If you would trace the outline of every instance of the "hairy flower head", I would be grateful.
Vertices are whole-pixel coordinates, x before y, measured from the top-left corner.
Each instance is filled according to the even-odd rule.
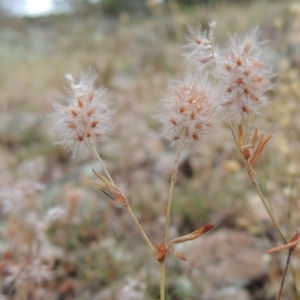
[[[53,131],[59,139],[58,143],[63,145],[73,152],[73,158],[79,150],[85,152],[93,149],[93,145],[108,139],[114,129],[113,119],[113,113],[109,108],[108,103],[105,98],[105,90],[102,88],[95,90],[94,87],[94,83],[96,76],[93,72],[89,72],[82,75],[79,83],[74,83],[73,76],[67,73],[66,77],[70,85],[71,91],[70,95],[68,98],[68,106],[63,106],[56,103],[53,104],[55,112],[52,114],[53,120]]]
[[[239,39],[235,36],[232,37],[228,46],[220,54],[216,56],[216,68],[215,72],[220,84],[220,88],[223,101],[222,105],[233,115],[237,114],[241,120],[246,115],[258,113],[267,103],[267,98],[264,93],[273,87],[270,79],[274,76],[266,60],[261,51],[261,43],[257,42],[259,31],[255,29],[243,39]]]
[[[208,84],[205,76],[200,82],[192,77],[187,77],[185,80],[177,82],[170,87],[169,92],[162,102],[162,107],[159,113],[156,117],[162,124],[162,131],[161,136],[173,142],[176,142],[182,138],[186,146],[195,146],[199,145],[205,135],[211,133],[215,118],[218,111],[218,106],[216,102],[215,93],[213,89]]]
[[[206,31],[202,31],[200,24],[197,28],[193,29],[194,28],[189,28],[189,33],[187,37],[187,42],[185,46],[187,50],[184,55],[189,63],[190,63],[191,67],[197,70],[198,69],[205,65],[212,60],[213,56],[212,47],[213,47],[212,42],[209,37]],[[211,33],[215,26],[215,21],[209,24]]]

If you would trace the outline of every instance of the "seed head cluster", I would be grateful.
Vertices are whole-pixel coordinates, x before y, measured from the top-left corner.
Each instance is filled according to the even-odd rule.
[[[210,133],[212,128],[217,111],[217,106],[215,100],[215,92],[209,86],[205,78],[200,82],[196,81],[193,77],[189,77],[184,80],[176,82],[175,84],[171,86],[169,92],[166,97],[162,102],[162,107],[157,117],[162,123],[162,132],[161,136],[173,142],[177,142],[182,137],[186,145],[199,145],[205,135]]]
[[[189,28],[189,34],[187,38],[187,42],[185,46],[187,50],[185,54],[184,55],[189,63],[190,63],[191,67],[196,68],[200,68],[205,65],[212,60],[213,57],[212,52],[212,44],[208,37],[206,31],[202,32],[201,30],[201,26],[200,25],[195,29]],[[211,26],[214,26],[214,23],[212,23]]]
[[[222,100],[222,105],[229,110],[231,115],[238,115],[239,119],[241,119],[245,116],[251,114],[256,114],[260,112],[261,108],[267,104],[267,98],[264,93],[273,87],[270,80],[273,76],[271,70],[261,52],[260,48],[261,44],[257,42],[258,34],[258,29],[255,29],[242,40],[239,39],[235,36],[231,38],[229,46],[219,53],[216,57],[216,67],[215,74],[219,81]]]
[[[171,85],[166,96],[162,101],[161,111],[156,116],[162,124],[161,136],[175,143],[182,139],[185,145],[199,145],[205,135],[210,134],[218,113],[222,110],[226,110],[228,117],[237,116],[239,121],[243,120],[247,115],[259,113],[267,103],[266,92],[274,87],[270,80],[274,75],[261,50],[261,45],[258,41],[259,32],[256,28],[242,40],[235,36],[231,37],[228,46],[218,52],[214,47],[214,29],[217,22],[210,22],[208,34],[199,27],[194,30],[190,29],[190,34],[187,42],[185,55],[189,64],[189,69],[185,77]],[[114,128],[113,113],[109,108],[105,96],[105,90],[101,88],[97,90],[94,89],[95,74],[90,72],[82,75],[79,83],[75,84],[71,75],[66,75],[71,88],[71,93],[67,107],[55,104],[54,123],[53,129],[59,138],[59,142],[71,150],[75,154],[79,149],[84,151],[94,149],[94,144],[107,140]]]
[[[114,129],[113,113],[109,108],[108,104],[105,98],[105,90],[102,88],[95,90],[94,87],[94,83],[96,76],[93,72],[89,72],[82,75],[79,83],[75,85],[73,78],[69,73],[66,77],[69,82],[71,88],[71,92],[68,101],[68,105],[66,107],[56,103],[53,104],[55,111],[53,114],[53,130],[59,139],[58,143],[63,145],[73,152],[73,158],[78,151],[84,152],[92,150],[94,144],[107,140]]]

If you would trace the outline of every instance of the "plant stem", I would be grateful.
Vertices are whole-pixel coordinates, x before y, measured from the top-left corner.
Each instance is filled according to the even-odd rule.
[[[164,259],[161,263],[160,261],[160,300],[165,300],[165,261]]]
[[[294,185],[294,181],[292,181],[289,188],[290,188],[291,192],[288,198],[288,204],[287,217],[288,221],[286,233],[287,233],[287,236],[291,235],[292,226],[292,222],[293,204],[293,197]]]
[[[93,152],[98,159],[107,177],[111,182],[113,185],[114,183],[114,182],[108,171],[105,166],[102,160],[95,147],[93,140],[91,140],[91,144]]]
[[[150,241],[140,224],[136,217],[135,216],[129,205],[128,206],[127,208],[126,208],[130,214],[135,223],[144,239],[150,248],[152,252],[153,252],[155,256],[156,255],[156,251],[153,245]]]
[[[276,229],[281,238],[286,245],[288,242],[284,236],[282,232],[271,211],[268,206],[264,196],[263,195],[261,191],[258,183],[255,178],[253,170],[249,162],[243,155],[239,147],[237,138],[234,131],[231,123],[229,119],[229,123],[232,135],[233,135],[235,142],[240,152],[245,165],[246,166],[248,171],[248,175],[252,182],[266,210]]]
[[[280,291],[279,289],[278,295],[276,299],[276,300],[280,300],[282,293],[285,281],[286,275],[288,269],[291,256],[291,255],[293,251],[294,250],[290,250],[289,249],[288,254],[285,267],[283,272],[280,286]]]
[[[167,206],[166,219],[164,234],[164,240],[165,244],[167,242],[168,232],[170,220],[171,207],[172,203],[174,188],[177,179],[177,175],[179,160],[183,144],[183,137],[185,133],[185,128],[184,128],[181,135],[179,145],[176,154],[175,162],[174,163],[174,167],[172,171],[172,175],[171,180],[169,194]]]
[[[295,271],[295,267],[294,269],[293,264],[291,264],[291,271],[293,279],[293,287],[296,297],[296,299],[300,299],[300,292],[298,288],[297,275]]]
[[[285,244],[289,243],[288,242],[284,236],[282,232],[279,227],[279,226],[274,217],[266,202],[266,201],[255,178],[253,174],[253,172],[249,171],[251,172],[248,172],[250,178],[259,196],[273,223],[278,233]],[[247,159],[247,167],[248,169],[252,167],[250,165]]]
[[[169,227],[171,210],[173,195],[175,185],[177,178],[177,174],[179,162],[179,160],[183,145],[184,141],[184,137],[186,130],[186,128],[184,128],[181,134],[179,143],[176,154],[174,165],[172,172],[170,187],[166,214],[166,220],[164,234],[164,238],[163,242],[167,245],[168,231]],[[165,300],[165,260],[163,260],[160,264],[160,300]]]
[[[129,205],[126,208],[132,218],[139,230],[144,239],[150,248],[152,252],[156,255],[156,251],[153,245],[150,241],[134,214]],[[109,173],[106,168],[100,156],[97,151],[93,142],[94,141],[91,141],[92,149],[95,155],[98,159],[106,175],[111,182],[111,183],[115,185],[115,184]]]

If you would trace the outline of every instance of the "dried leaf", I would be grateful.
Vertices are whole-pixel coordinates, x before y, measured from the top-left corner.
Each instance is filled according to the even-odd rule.
[[[292,250],[295,248],[299,241],[298,240],[287,244],[275,247],[265,251],[268,255],[269,254],[283,250],[287,249]]]
[[[240,147],[242,148],[239,149],[244,150],[253,148],[253,145],[251,144],[247,144]]]
[[[212,224],[208,224],[204,226],[193,232],[183,236],[177,238],[169,242],[169,246],[170,246],[181,243],[188,241],[193,240],[199,237],[199,236],[212,229],[214,225]]]
[[[250,160],[250,165],[253,166],[254,166],[258,159],[267,142],[271,139],[272,135],[268,135],[267,137],[264,137],[264,135],[262,135],[259,141],[259,143],[253,155]]]
[[[100,179],[107,187],[112,188],[116,186],[114,185],[107,179],[99,173],[93,169],[92,170],[93,172],[99,180]]]
[[[294,250],[298,242],[299,242],[300,232],[299,230],[296,230],[296,232],[292,237],[289,242],[290,243],[288,244],[297,242],[295,245],[290,247],[289,249],[292,251]]]
[[[171,252],[174,256],[184,261],[186,261],[187,260],[185,256],[181,253],[177,251],[172,249]]]
[[[253,146],[254,148],[257,140],[258,134],[258,128],[256,127],[252,138],[251,143]]]
[[[241,124],[239,124],[238,129],[238,146],[241,150],[241,148],[244,143],[244,136],[243,125]]]
[[[124,195],[116,186],[103,176],[97,172],[93,169],[94,174],[101,180],[101,182],[89,181],[87,182],[91,185],[100,191],[107,196],[112,200],[118,203],[125,208],[129,206],[127,200]]]
[[[297,230],[296,232],[287,244],[275,247],[266,251],[265,252],[269,254],[277,252],[283,250],[287,249],[291,251],[293,251],[299,242],[300,232],[300,231]]]
[[[115,201],[124,207],[128,207],[128,202],[124,195],[123,194],[123,193],[118,190],[119,191],[111,192],[113,193],[114,201]]]

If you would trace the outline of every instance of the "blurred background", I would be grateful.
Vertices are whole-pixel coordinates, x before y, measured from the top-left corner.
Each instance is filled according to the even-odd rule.
[[[77,81],[82,73],[91,69],[98,73],[96,84],[107,88],[107,96],[116,112],[117,130],[111,141],[99,147],[99,151],[115,181],[127,196],[135,213],[152,242],[158,246],[163,236],[164,217],[171,173],[175,156],[174,149],[158,138],[159,124],[153,117],[170,81],[181,77],[188,70],[182,52],[189,26],[195,27],[201,23],[204,31],[212,20],[216,20],[215,39],[216,47],[222,47],[232,33],[242,36],[257,25],[261,31],[261,39],[268,41],[266,53],[277,75],[274,79],[275,89],[269,95],[269,105],[260,116],[251,119],[247,124],[247,133],[250,137],[256,126],[264,133],[273,135],[256,167],[257,177],[277,219],[288,239],[300,225],[300,133],[299,110],[300,88],[300,1],[287,1],[139,0],[65,0],[42,1],[0,0],[0,257],[1,299],[51,299],[136,300],[159,299],[159,267],[125,210],[117,206],[85,183],[87,178],[94,178],[91,169],[101,170],[99,163],[92,158],[71,159],[70,153],[55,144],[55,139],[49,132],[51,121],[52,101],[64,103],[67,85],[64,75],[70,72]],[[249,300],[276,299],[287,252],[265,255],[264,250],[280,245],[279,239],[245,172],[233,139],[226,122],[220,122],[212,136],[204,141],[200,154],[184,152],[181,159],[171,218],[170,239],[193,231],[207,223],[215,223],[215,229],[196,240],[175,247],[187,257],[186,263],[171,256],[167,259],[166,288],[169,300],[221,300],[230,299]],[[294,251],[282,299],[291,300],[300,299],[300,247]]]

